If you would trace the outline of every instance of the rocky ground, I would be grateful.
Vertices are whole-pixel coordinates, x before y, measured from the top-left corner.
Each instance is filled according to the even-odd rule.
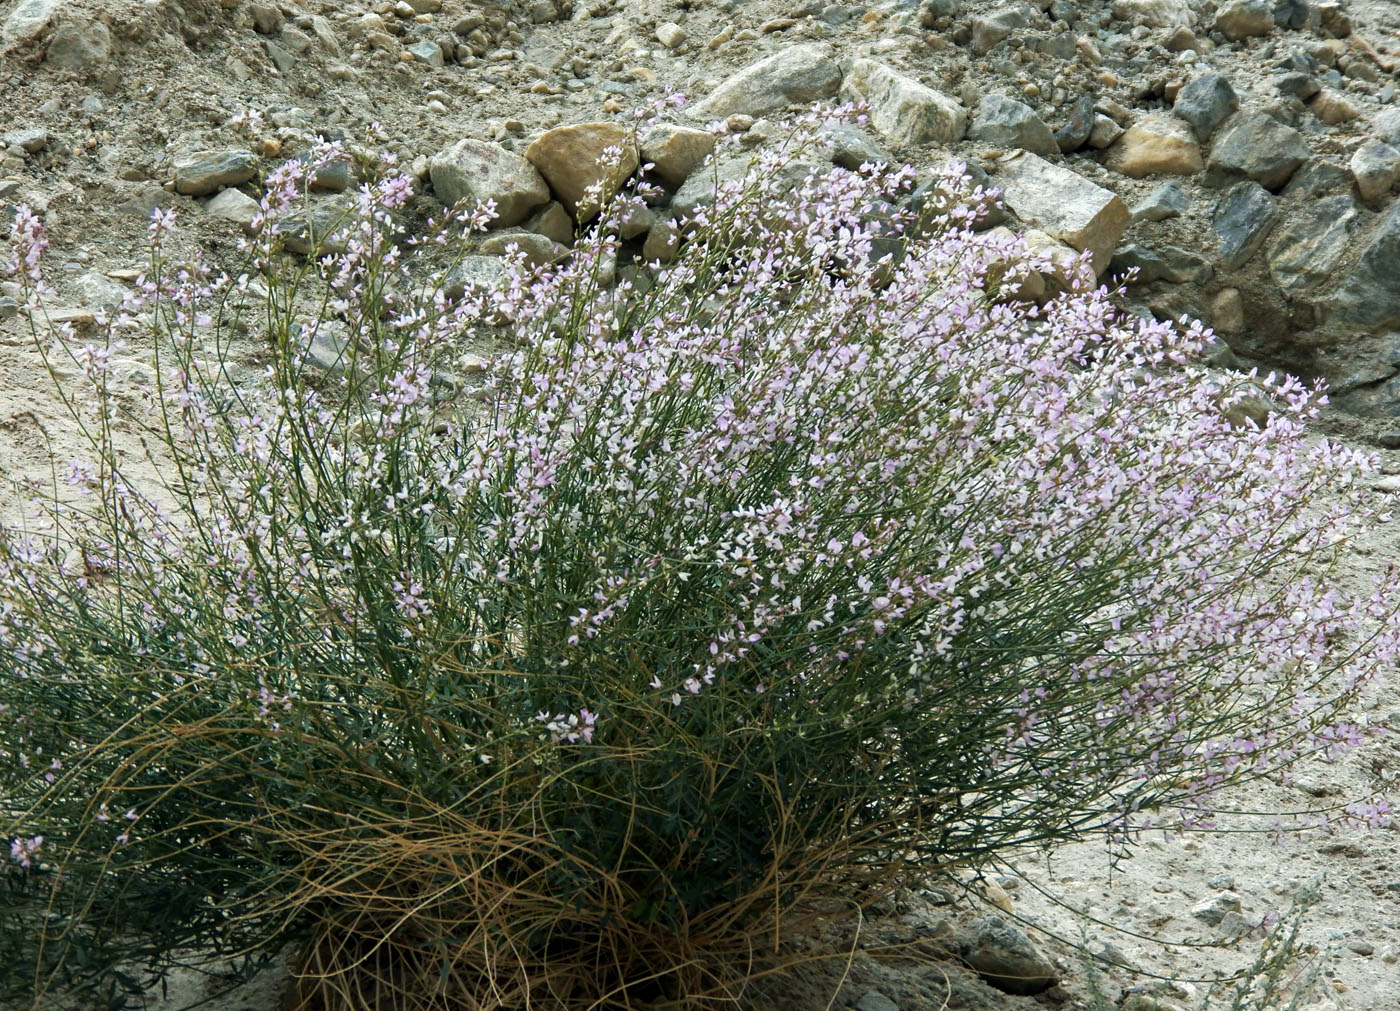
[[[1220,367],[1282,366],[1333,388],[1327,433],[1379,449],[1389,471],[1400,473],[1400,8],[1393,0],[874,0],[868,3],[780,0],[380,0],[0,0],[0,210],[33,206],[53,229],[51,321],[89,327],[99,310],[116,304],[145,261],[145,221],[155,208],[174,207],[184,227],[177,250],[233,270],[262,176],[326,136],[365,154],[387,148],[420,184],[405,223],[410,232],[460,196],[495,198],[502,216],[460,273],[463,285],[490,280],[510,242],[538,260],[565,255],[599,149],[614,144],[650,163],[666,194],[632,224],[630,256],[665,260],[675,244],[672,220],[704,200],[715,176],[699,170],[714,141],[698,128],[722,120],[748,153],[779,141],[783,113],[818,100],[868,102],[869,124],[833,134],[835,161],[898,160],[926,175],[951,159],[964,160],[1005,193],[1002,220],[1056,258],[1088,251],[1102,277],[1137,268],[1123,298],[1130,312],[1204,318],[1222,338],[1214,357]],[[1093,983],[1125,1011],[1196,1007],[1206,984],[1154,982],[1154,975],[1196,981],[1247,967],[1297,890],[1326,875],[1302,938],[1322,979],[1317,1005],[1364,1011],[1400,1007],[1400,834],[1334,825],[1273,841],[1267,832],[1202,834],[1185,843],[1147,839],[1122,863],[1093,845],[1022,857],[964,895],[918,897],[868,924],[866,940],[917,942],[911,952],[953,952],[986,971],[992,958],[1028,958],[1019,968],[1062,983],[1037,996],[1011,996],[943,963],[875,964],[864,957],[785,982],[767,1006],[902,1011],[940,1007],[1087,1007]],[[9,475],[38,473],[78,445],[31,344],[15,288],[0,287],[0,464]],[[1261,782],[1233,799],[1242,810],[1271,813],[1368,794],[1400,773],[1400,745],[1377,741],[1337,766],[1308,770],[1291,782]],[[356,166],[348,162],[319,176],[303,245],[310,250],[353,190]],[[631,150],[629,111],[679,92],[692,100]],[[1397,533],[1383,525],[1350,558],[1357,581],[1396,555]],[[273,1008],[278,975],[219,999],[221,1011]],[[149,1008],[173,1009],[205,995],[203,978],[187,974]],[[1400,723],[1400,685],[1372,699],[1371,721]],[[1011,925],[1016,917],[1041,930],[1036,953]],[[1098,955],[1085,964],[1059,939],[1086,943]],[[1031,288],[1055,285],[1054,274],[1026,279]]]

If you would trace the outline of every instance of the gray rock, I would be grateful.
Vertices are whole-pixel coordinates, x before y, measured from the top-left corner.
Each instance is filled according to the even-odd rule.
[[[1400,151],[1382,141],[1371,139],[1363,143],[1351,157],[1349,167],[1362,199],[1369,202],[1381,199],[1400,179]]]
[[[205,212],[214,217],[234,222],[246,231],[251,230],[253,221],[260,210],[259,202],[237,189],[225,189],[204,204]]]
[[[1316,22],[1313,27],[1320,27],[1320,19],[1308,0],[1273,0],[1272,10],[1275,24],[1282,28],[1297,30]]]
[[[993,986],[1007,993],[1029,995],[1043,992],[1058,982],[1058,971],[1025,933],[1011,923],[997,916],[989,916],[973,922],[958,938],[961,959]]]
[[[1138,271],[1135,283],[1144,284],[1162,280],[1177,284],[1189,283],[1198,284],[1208,283],[1213,274],[1213,269],[1206,257],[1174,246],[1164,246],[1160,250],[1141,243],[1130,243],[1118,250],[1111,261],[1110,272],[1116,275],[1121,275],[1134,268]]]
[[[1132,211],[1134,219],[1144,218],[1151,221],[1160,221],[1179,216],[1187,211],[1191,204],[1190,197],[1177,182],[1168,182],[1160,185],[1155,189]]]
[[[445,64],[441,47],[434,41],[423,41],[405,46],[405,51],[413,56],[414,60],[435,68],[442,68]]]
[[[1209,73],[1193,79],[1184,86],[1177,95],[1173,108],[1174,115],[1190,124],[1198,140],[1205,143],[1221,123],[1239,108],[1239,99],[1226,77],[1217,73]]]
[[[467,138],[432,156],[429,162],[429,175],[438,198],[446,204],[454,204],[460,200],[496,201],[497,215],[492,227],[510,227],[523,221],[534,208],[550,201],[549,187],[537,169],[524,158],[496,144]]]
[[[1228,121],[1213,143],[1206,168],[1215,181],[1224,182],[1243,176],[1270,190],[1277,190],[1284,186],[1295,171],[1312,154],[1301,133],[1261,113],[1239,112]]]
[[[894,158],[882,147],[858,128],[842,124],[831,124],[821,128],[820,137],[831,144],[830,158],[834,165],[854,171],[862,164],[891,164]]]
[[[1054,132],[1053,136],[1059,150],[1063,153],[1070,153],[1083,147],[1089,140],[1094,126],[1095,114],[1093,97],[1081,96],[1072,107],[1069,118],[1064,125]]]
[[[444,292],[450,299],[459,299],[467,295],[482,295],[499,290],[504,286],[510,270],[500,257],[483,255],[467,255],[450,271],[444,282]]]
[[[870,107],[870,125],[883,139],[897,147],[906,147],[930,142],[949,143],[962,139],[967,127],[967,111],[956,100],[872,60],[859,59],[854,62],[842,83],[841,92],[846,98],[864,100]]]
[[[1372,231],[1361,252],[1355,267],[1337,291],[1332,301],[1334,308],[1331,319],[1338,322],[1373,329],[1392,329],[1400,327],[1400,202],[1395,202]]]
[[[19,305],[17,300],[10,295],[0,296],[0,320],[5,320],[17,318],[19,311]]]
[[[1088,146],[1099,151],[1109,147],[1123,135],[1124,129],[1113,119],[1106,115],[1096,112],[1088,141]]]
[[[99,271],[88,271],[77,278],[73,283],[74,291],[81,305],[88,307],[99,307],[107,309],[114,309],[120,306],[131,290],[117,280],[108,277]]]
[[[984,55],[1014,33],[1022,31],[1029,27],[1030,23],[1029,13],[1022,7],[1003,7],[985,15],[974,18],[972,24],[972,50],[979,55]]]
[[[116,204],[114,209],[119,213],[148,220],[156,209],[172,206],[175,199],[162,186],[149,185],[143,187],[135,194]]]
[[[30,128],[7,132],[0,137],[6,147],[19,147],[27,153],[33,154],[43,150],[50,140],[47,131],[42,128]]]
[[[285,74],[289,73],[295,68],[297,61],[296,53],[275,41],[267,39],[262,43],[270,61],[279,73]]]
[[[111,52],[111,34],[107,26],[98,21],[89,21],[82,24],[65,23],[57,29],[46,50],[45,61],[55,66],[76,71],[84,71],[97,69],[107,62]]]
[[[1110,263],[1109,272],[1115,277],[1122,277],[1135,270],[1133,284],[1149,284],[1161,279],[1165,275],[1166,267],[1164,259],[1151,247],[1135,243],[1130,243],[1115,252]]]
[[[21,0],[11,12],[0,29],[0,44],[5,48],[15,47],[33,42],[48,28],[54,15],[63,5],[66,0]]]
[[[1348,169],[1324,159],[1310,159],[1296,172],[1282,192],[1285,196],[1294,197],[1313,198],[1330,195],[1345,194],[1349,191],[1352,181],[1352,177]]]
[[[286,251],[309,256],[320,256],[343,253],[346,248],[345,237],[334,234],[350,223],[350,207],[343,198],[319,200],[308,207],[281,219],[279,223],[279,236]]]
[[[1002,190],[1004,203],[1023,221],[1078,250],[1092,252],[1096,272],[1101,273],[1108,267],[1112,252],[1131,219],[1131,213],[1120,197],[1070,170],[1054,165],[1027,151],[1001,161],[995,181]]]
[[[1268,34],[1276,27],[1272,7],[1264,0],[1228,0],[1216,11],[1215,28],[1231,41]]]
[[[969,139],[1004,148],[1021,148],[1043,156],[1054,155],[1061,150],[1052,131],[1030,107],[1006,96],[993,93],[982,99],[968,132]],[[1083,137],[1087,141],[1087,129]]]
[[[1205,256],[1176,246],[1166,245],[1158,251],[1164,262],[1163,279],[1171,283],[1203,285],[1210,282],[1214,275],[1214,268]]]
[[[1216,926],[1218,934],[1225,938],[1230,939],[1238,938],[1249,932],[1251,926],[1239,911],[1227,911]]]
[[[1310,73],[1302,72],[1290,72],[1273,79],[1274,88],[1279,94],[1296,98],[1302,101],[1306,101],[1319,93],[1321,87]]]
[[[349,369],[353,349],[348,336],[348,328],[343,324],[331,320],[321,321],[314,326],[301,323],[298,334],[298,343],[304,352],[306,364],[314,369],[333,375],[344,375]]]
[[[219,151],[199,152],[176,160],[174,164],[174,179],[177,192],[192,196],[208,195],[224,188],[241,185],[255,177],[257,160],[252,153],[243,149],[229,149]]]
[[[1242,909],[1240,898],[1237,894],[1227,891],[1209,897],[1203,900],[1191,909],[1190,915],[1212,926],[1218,926],[1229,912],[1239,913]]]
[[[329,21],[324,17],[317,15],[311,17],[311,29],[317,40],[330,56],[337,58],[344,56],[342,49]]]
[[[790,47],[740,70],[693,108],[693,115],[706,119],[723,118],[736,113],[759,116],[781,111],[793,105],[803,106],[835,96],[842,83],[842,71],[824,48],[807,45]]]
[[[1376,137],[1394,146],[1400,145],[1400,107],[1393,107],[1382,110],[1375,118],[1373,128]]]
[[[278,32],[282,26],[284,20],[281,11],[275,4],[254,3],[248,8],[256,31],[265,35],[272,35]]]
[[[701,207],[713,202],[716,189],[723,184],[747,178],[754,164],[747,155],[709,162],[701,169],[691,175],[672,198],[670,210],[677,219],[689,218]],[[779,171],[779,176],[774,182],[781,188],[793,188],[801,184],[818,166],[809,162],[797,161],[785,164]]]
[[[1277,221],[1279,214],[1274,197],[1258,184],[1249,180],[1236,184],[1218,202],[1211,225],[1219,240],[1220,248],[1219,261],[1228,269],[1237,269],[1250,259],[1259,248]]]

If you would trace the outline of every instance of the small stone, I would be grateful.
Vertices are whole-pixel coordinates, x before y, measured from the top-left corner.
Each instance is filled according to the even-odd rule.
[[[1279,94],[1296,98],[1302,101],[1306,101],[1320,92],[1320,86],[1310,73],[1300,72],[1292,72],[1281,75],[1273,80],[1274,87]]]
[[[278,72],[285,74],[290,73],[295,67],[298,58],[294,53],[270,39],[265,39],[262,44],[269,59]]]
[[[176,191],[184,195],[199,196],[211,194],[221,189],[240,185],[252,179],[256,172],[256,157],[244,148],[196,153],[176,160],[174,164],[174,178]]]
[[[1374,946],[1369,942],[1359,938],[1353,938],[1347,942],[1348,949],[1362,956],[1369,956],[1373,954],[1375,950]]]
[[[1058,971],[1025,933],[1011,923],[997,916],[989,916],[973,922],[957,939],[962,960],[994,987],[1008,993],[1026,995],[1042,993],[1058,981]]]
[[[1338,125],[1355,119],[1359,116],[1359,112],[1349,99],[1341,93],[1328,88],[1322,88],[1311,101],[1310,108],[1313,113],[1320,121],[1329,125]]]
[[[1218,126],[1239,108],[1239,98],[1227,79],[1219,73],[1208,73],[1195,78],[1186,84],[1178,93],[1173,105],[1173,114],[1190,124],[1198,141],[1206,143]]]
[[[857,59],[841,83],[844,97],[866,101],[870,107],[869,125],[884,139],[898,148],[926,143],[951,143],[961,139],[967,128],[967,111],[956,100],[913,79],[897,73],[881,63],[867,59]]]
[[[1163,115],[1150,115],[1127,130],[1112,148],[1105,163],[1109,168],[1134,178],[1143,178],[1151,175],[1172,174],[1192,175],[1201,171],[1204,167],[1201,150],[1188,126],[1176,118]]]
[[[1262,0],[1229,0],[1216,11],[1214,27],[1230,41],[1237,41],[1251,37],[1268,35],[1275,27],[1273,12],[1269,4]]]
[[[970,139],[1001,147],[1020,148],[1045,156],[1057,154],[1060,149],[1051,130],[1029,106],[1000,94],[990,94],[982,100],[966,136]]]
[[[672,221],[660,219],[653,223],[643,245],[642,254],[644,261],[649,263],[656,262],[668,263],[674,258],[679,246],[679,232]]]
[[[1400,107],[1383,109],[1375,118],[1373,125],[1375,137],[1394,146],[1400,147]]]
[[[683,28],[674,22],[667,22],[658,25],[655,31],[655,37],[662,45],[669,49],[675,49],[684,43],[688,37]]]
[[[1128,207],[1116,194],[1093,183],[1071,170],[1054,165],[1027,151],[1000,162],[995,182],[1003,191],[1003,201],[1021,220],[1078,250],[1092,252],[1095,271],[1101,274],[1108,267],[1113,250],[1132,218]]]
[[[1262,113],[1240,112],[1230,119],[1212,145],[1207,167],[1212,176],[1226,182],[1231,177],[1244,176],[1273,191],[1280,189],[1311,153],[1307,143],[1299,132]]]
[[[556,262],[568,254],[569,248],[537,233],[521,230],[507,230],[494,233],[480,243],[479,252],[485,255],[504,256],[513,246],[522,257],[526,266],[534,267]]]
[[[1228,269],[1237,269],[1255,254],[1278,219],[1279,214],[1274,197],[1256,182],[1244,181],[1233,187],[1220,200],[1212,220],[1212,227],[1220,242],[1220,262]]]
[[[468,138],[432,156],[429,162],[429,172],[435,193],[443,203],[451,205],[462,199],[496,201],[497,215],[492,227],[509,227],[522,222],[532,209],[548,202],[550,198],[549,187],[537,169],[524,158],[496,144]]]
[[[559,127],[546,131],[527,148],[524,156],[544,177],[562,204],[580,222],[592,219],[601,209],[597,196],[589,197],[586,192],[595,184],[602,184],[601,200],[611,197],[636,170],[639,164],[639,153],[629,130],[621,124],[610,122],[595,122]],[[608,148],[619,148],[620,154],[613,164],[601,167],[598,162]]]
[[[1243,300],[1239,289],[1231,287],[1223,289],[1212,298],[1210,308],[1210,317],[1212,328],[1218,333],[1229,336],[1241,334],[1245,329]]]
[[[833,164],[855,172],[861,164],[891,164],[894,160],[888,152],[857,127],[836,123],[822,126],[819,137],[831,145],[830,158]]]
[[[1240,912],[1231,910],[1224,913],[1216,927],[1217,933],[1225,939],[1234,939],[1240,937],[1249,932],[1251,928],[1248,922]]]
[[[649,130],[641,139],[640,149],[641,159],[654,165],[653,171],[669,186],[678,187],[684,183],[685,179],[713,153],[716,145],[716,136],[708,131],[662,123]]]
[[[283,17],[279,8],[273,4],[253,3],[248,9],[253,21],[255,30],[261,34],[272,35],[279,31],[283,23]]]
[[[19,310],[18,301],[11,295],[0,296],[0,320],[14,319],[18,316]]]
[[[245,231],[251,231],[254,219],[261,209],[258,201],[236,189],[225,189],[210,199],[204,206],[205,212],[211,216],[234,222]]]
[[[345,236],[335,234],[349,223],[350,207],[343,197],[319,199],[308,207],[296,211],[282,220],[279,237],[286,251],[307,256],[318,256],[343,253],[346,248]]]
[[[469,294],[484,294],[500,290],[506,281],[509,272],[507,266],[499,256],[467,255],[450,272],[445,279],[443,290],[449,299],[457,299]]]
[[[1031,24],[1028,12],[1020,7],[1003,7],[988,14],[973,18],[971,38],[973,52],[983,56],[995,46],[1015,33],[1025,30]]]
[[[1222,872],[1211,877],[1207,882],[1208,887],[1214,888],[1220,890],[1233,890],[1235,886],[1235,879],[1233,875],[1227,872]]]
[[[1369,202],[1381,199],[1400,179],[1400,151],[1379,140],[1371,139],[1363,143],[1352,156],[1349,167],[1362,199]]]
[[[1092,97],[1082,96],[1074,103],[1069,118],[1064,125],[1054,132],[1053,136],[1059,150],[1063,153],[1069,153],[1078,150],[1088,142],[1092,132],[1095,114]]]
[[[1168,182],[1160,185],[1155,189],[1132,211],[1134,220],[1141,218],[1152,221],[1160,221],[1179,216],[1190,209],[1191,199],[1178,183]]]
[[[740,70],[693,108],[692,114],[703,119],[723,118],[736,112],[757,116],[781,111],[792,105],[806,106],[835,95],[843,82],[841,70],[824,49],[814,46],[792,46]]]
[[[1191,909],[1190,915],[1212,926],[1220,925],[1226,914],[1232,912],[1239,913],[1242,909],[1240,897],[1233,892],[1226,891],[1203,900]]]
[[[433,68],[444,68],[445,62],[441,48],[438,43],[430,41],[424,41],[407,46],[404,51],[412,56],[414,60],[424,63]]]
[[[1124,131],[1113,119],[1101,113],[1096,113],[1088,140],[1088,146],[1097,150],[1101,150],[1109,147],[1123,135]]]
[[[522,224],[522,229],[545,237],[561,245],[571,245],[574,239],[574,222],[561,203],[552,201],[534,213]]]

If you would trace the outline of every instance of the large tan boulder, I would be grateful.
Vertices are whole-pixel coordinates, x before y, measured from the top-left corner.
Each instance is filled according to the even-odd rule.
[[[621,124],[610,122],[593,122],[558,127],[545,132],[526,149],[525,158],[547,181],[559,201],[579,221],[589,220],[600,211],[599,197],[605,199],[615,193],[639,166],[639,153],[631,130]],[[601,183],[600,195],[588,197],[590,188]],[[604,157],[608,149],[617,149],[617,155]]]
[[[1111,169],[1134,179],[1157,175],[1192,175],[1203,171],[1204,163],[1202,151],[1190,126],[1177,118],[1165,115],[1148,116],[1129,128],[1110,150],[1105,164]]]

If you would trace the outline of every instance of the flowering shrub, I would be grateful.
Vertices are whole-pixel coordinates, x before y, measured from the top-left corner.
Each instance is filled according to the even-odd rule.
[[[4,993],[31,997],[145,963],[158,972],[179,949],[252,954],[299,944],[298,1008],[596,1007],[725,996],[748,973],[781,960],[811,918],[856,912],[907,883],[1023,845],[1207,817],[1216,790],[1314,752],[1340,753],[1362,737],[1346,709],[1398,649],[1386,594],[1351,600],[1327,586],[1328,562],[1364,515],[1354,481],[1368,461],[1304,435],[1313,395],[1292,380],[1261,380],[1277,406],[1263,427],[1228,420],[1256,381],[1232,384],[1192,366],[1204,329],[1122,319],[1085,283],[1039,307],[985,281],[1025,252],[971,230],[980,198],[955,171],[936,181],[917,228],[896,211],[909,171],[835,170],[782,193],[779,151],[697,214],[673,266],[629,269],[618,223],[645,192],[617,197],[565,264],[532,270],[516,259],[502,287],[447,298],[449,270],[417,282],[394,222],[411,189],[402,177],[364,187],[329,256],[297,265],[278,252],[281,224],[296,212],[307,166],[270,178],[247,275],[230,279],[162,254],[173,220],[155,217],[152,266],[101,346],[38,339],[55,368],[71,353],[87,383],[71,400],[95,451],[31,501],[40,521],[0,534],[0,822],[13,857],[0,873]],[[258,383],[231,381],[229,336],[250,326],[273,361]],[[43,226],[21,211],[12,267],[40,299]],[[313,369],[307,348],[330,333],[346,334],[337,373]],[[474,381],[463,351],[489,337],[504,348]],[[161,480],[139,482],[123,449],[139,437]],[[126,345],[150,348],[150,369],[136,369]]]

